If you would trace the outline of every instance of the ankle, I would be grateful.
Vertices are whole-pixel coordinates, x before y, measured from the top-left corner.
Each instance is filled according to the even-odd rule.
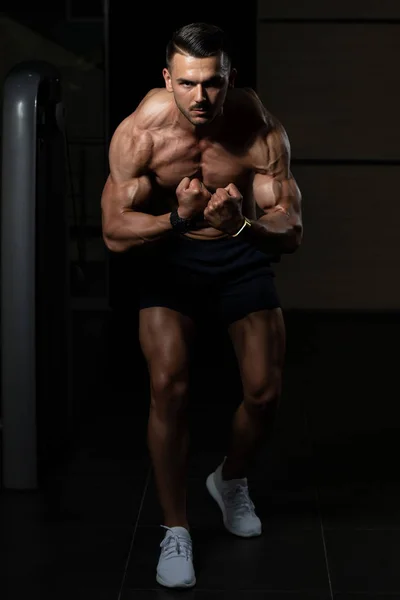
[[[185,528],[188,532],[190,532],[190,528],[188,523],[186,520],[182,519],[167,519],[164,521],[164,525],[169,528],[176,527],[181,527]]]

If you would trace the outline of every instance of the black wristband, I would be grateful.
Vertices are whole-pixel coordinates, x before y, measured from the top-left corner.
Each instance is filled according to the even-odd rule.
[[[170,222],[173,230],[179,233],[185,233],[195,228],[196,223],[197,219],[195,218],[188,218],[186,219],[179,216],[177,209],[172,211],[170,215]]]

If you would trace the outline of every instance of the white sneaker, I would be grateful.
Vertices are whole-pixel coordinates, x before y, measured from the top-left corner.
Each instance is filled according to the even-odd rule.
[[[177,526],[170,528],[161,525],[167,531],[163,540],[160,545],[161,549],[161,553],[157,567],[156,581],[163,586],[170,588],[188,588],[194,586],[196,581],[193,565],[192,540],[190,534],[186,528]]]
[[[226,529],[233,534],[243,537],[248,537],[259,536],[262,531],[262,525],[260,520],[255,513],[255,508],[253,503],[250,499],[247,482],[247,478],[228,480],[223,480],[222,475],[222,467],[225,461],[226,457],[223,462],[213,473],[209,475],[206,481],[206,486],[210,494],[218,504],[223,514],[223,522]]]

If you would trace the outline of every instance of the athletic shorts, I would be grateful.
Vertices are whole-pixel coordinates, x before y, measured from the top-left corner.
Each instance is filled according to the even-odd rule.
[[[158,245],[142,263],[138,270],[136,282],[138,286],[139,310],[150,307],[167,307],[190,317],[194,320],[210,316],[227,326],[253,312],[280,307],[280,303],[275,286],[273,270],[271,266],[271,258],[256,249],[249,243],[232,237],[206,240],[195,240],[182,235],[177,235]]]

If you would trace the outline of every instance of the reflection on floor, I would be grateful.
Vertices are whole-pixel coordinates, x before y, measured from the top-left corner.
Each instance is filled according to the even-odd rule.
[[[223,457],[231,416],[241,394],[230,343],[222,335],[210,344],[210,333],[200,338],[195,357],[193,395],[190,408],[191,432],[190,475],[188,483],[189,517],[192,529],[197,586],[185,595],[196,600],[240,599],[311,600],[400,599],[400,477],[397,463],[399,451],[398,365],[392,347],[400,330],[397,315],[339,315],[287,313],[288,342],[284,393],[274,435],[250,481],[250,489],[264,528],[264,536],[250,540],[238,539],[224,531],[218,510],[205,491],[205,478]],[[4,600],[38,599],[43,600],[147,600],[178,597],[178,593],[166,591],[155,582],[155,570],[163,529],[146,447],[146,425],[148,405],[147,374],[137,344],[136,322],[114,315],[78,313],[74,317],[75,435],[71,451],[64,463],[50,473],[38,492],[1,491],[0,496],[0,597]]]

